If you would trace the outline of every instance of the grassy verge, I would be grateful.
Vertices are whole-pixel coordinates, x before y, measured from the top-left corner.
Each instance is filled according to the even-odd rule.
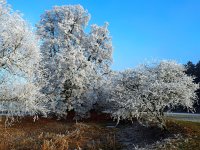
[[[169,120],[167,124],[168,128],[171,133],[179,135],[179,136],[177,139],[169,141],[169,142],[160,148],[158,149],[173,150],[199,150],[200,148],[200,123],[198,122],[183,121],[177,120]]]
[[[147,149],[172,150],[190,150],[188,149],[196,150],[200,150],[200,123],[190,122],[186,121],[182,121],[170,119],[167,123],[168,131],[162,131],[157,128],[147,128],[140,126],[136,121],[132,124],[122,124],[115,128],[107,128],[106,125],[110,122],[108,121],[99,122],[95,121],[85,121],[85,123],[78,123],[62,121],[58,121],[54,119],[46,119],[42,118],[35,122],[34,123],[32,118],[24,118],[20,122],[16,122],[13,126],[5,128],[4,122],[0,122],[0,150],[48,150],[72,150],[76,149],[95,150],[101,149],[106,150],[115,150],[122,149],[122,144],[125,149],[128,148],[132,149],[135,144],[142,148]],[[148,147],[144,146],[147,144]]]
[[[108,149],[116,150],[121,148],[120,143],[119,145],[115,139],[115,135],[116,129],[109,129],[93,123],[71,123],[53,120],[47,119],[41,119],[35,122],[31,118],[27,119],[27,118],[20,121],[22,122],[16,123],[10,127],[5,128],[3,123],[0,124],[0,149],[3,150],[13,149],[14,150],[66,150],[83,149],[92,150],[103,149],[110,150]]]

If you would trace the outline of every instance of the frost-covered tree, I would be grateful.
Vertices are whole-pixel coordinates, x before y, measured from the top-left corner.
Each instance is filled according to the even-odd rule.
[[[52,100],[51,105],[52,110],[59,115],[65,115],[67,111],[74,110],[79,114],[84,114],[92,108],[97,99],[95,95],[95,89],[98,89],[98,85],[102,79],[101,75],[106,72],[109,72],[108,67],[111,62],[111,57],[112,49],[111,40],[107,29],[107,25],[100,27],[93,25],[90,33],[88,35],[84,30],[90,18],[89,14],[82,6],[78,5],[74,6],[70,5],[68,6],[55,7],[51,10],[47,11],[42,15],[41,20],[37,25],[37,32],[41,40],[41,50],[44,57],[42,61],[44,77],[46,81],[46,85],[43,89],[43,92],[49,96]]]
[[[112,54],[113,50],[111,38],[109,35],[108,27],[108,23],[105,23],[105,25],[101,27],[97,25],[93,25],[91,26],[91,30],[89,34],[85,39],[85,41],[83,47],[85,48],[85,52],[87,59],[95,65],[95,69],[96,73],[102,76],[102,75],[109,74],[110,72],[110,66],[112,62]]]
[[[135,117],[142,123],[145,125],[151,125],[151,123],[156,124],[165,129],[164,108],[172,108],[178,105],[181,105],[185,107],[189,110],[193,110],[193,105],[196,99],[195,91],[197,90],[198,86],[197,84],[193,83],[194,78],[185,74],[185,70],[184,66],[177,63],[173,61],[161,61],[160,63],[152,65],[142,65],[136,69],[131,70],[127,70],[123,72],[118,73],[114,78],[113,83],[113,87],[112,98],[110,101],[113,107],[112,115],[118,120],[123,119],[131,119]]]
[[[21,116],[29,114],[32,115],[43,112],[45,112],[44,103],[44,95],[40,94],[40,86],[35,83],[39,65],[40,57],[41,59],[39,48],[37,44],[38,42],[35,37],[31,29],[24,20],[19,13],[13,11],[7,3],[3,0],[1,0],[0,3],[0,111],[7,114],[9,116]]]

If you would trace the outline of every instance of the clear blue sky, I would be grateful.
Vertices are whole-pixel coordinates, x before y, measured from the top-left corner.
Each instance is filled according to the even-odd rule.
[[[114,60],[113,69],[120,70],[127,68],[132,68],[146,60],[157,59],[174,59],[181,63],[186,63],[189,59],[195,63],[200,60],[200,0],[8,0],[15,10],[18,10],[24,14],[25,19],[29,21],[33,25],[39,21],[41,15],[45,10],[50,9],[55,5],[80,4],[86,9],[88,10],[92,17],[89,24],[97,23],[95,24],[102,25],[107,20],[110,24],[109,29],[113,40],[114,50]]]

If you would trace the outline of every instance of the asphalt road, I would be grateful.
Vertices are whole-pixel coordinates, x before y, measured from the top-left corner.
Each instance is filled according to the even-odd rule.
[[[165,113],[166,116],[172,118],[179,120],[191,121],[196,122],[200,122],[200,114],[186,113]]]

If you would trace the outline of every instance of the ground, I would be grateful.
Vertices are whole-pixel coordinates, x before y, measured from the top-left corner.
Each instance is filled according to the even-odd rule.
[[[196,123],[184,121],[180,121],[169,119],[167,123],[168,131],[164,131],[159,129],[155,127],[147,128],[139,125],[136,121],[132,124],[128,122],[123,122],[116,127],[114,127],[115,123],[110,120],[105,120],[101,121],[97,120],[87,120],[80,122],[73,122],[61,120],[40,118],[34,122],[32,118],[28,117],[15,122],[11,127],[5,127],[3,120],[0,124],[0,150],[10,150],[8,149],[17,150],[68,150],[81,149],[92,150],[96,150],[100,149],[107,150],[118,150],[122,149],[126,150],[131,149],[164,149],[168,150],[183,149],[187,150],[189,149],[196,150],[200,150],[200,123]]]

